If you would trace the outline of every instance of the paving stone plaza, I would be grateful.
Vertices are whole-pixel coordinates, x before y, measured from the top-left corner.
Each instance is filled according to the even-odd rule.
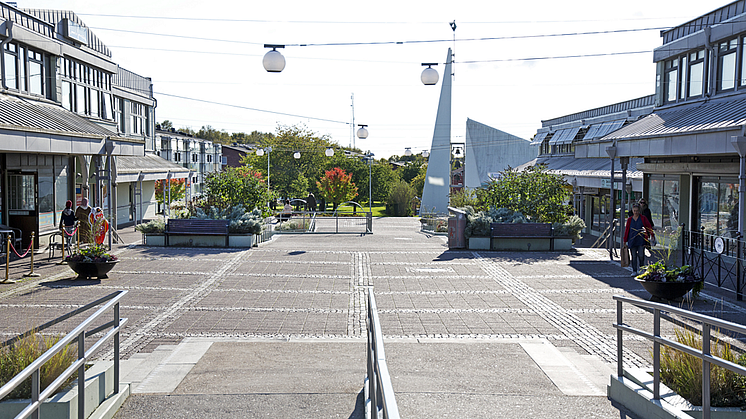
[[[118,246],[115,251],[121,260],[106,280],[75,280],[69,268],[40,261],[42,277],[0,286],[0,334],[6,339],[117,290],[127,290],[120,314],[130,320],[121,341],[123,381],[131,383],[132,394],[116,417],[360,417],[365,369],[366,292],[374,290],[386,343],[386,353],[402,417],[533,417],[560,416],[614,418],[626,415],[607,399],[605,387],[616,363],[616,304],[611,297],[616,294],[648,299],[649,295],[604,250],[581,248],[571,252],[528,252],[448,251],[445,237],[421,233],[416,218],[375,218],[372,234],[299,234],[275,236],[273,240],[253,249],[166,248],[138,246],[139,234],[125,233],[125,240],[136,244]],[[682,302],[694,311],[744,323],[746,304],[710,286],[695,303]],[[650,345],[632,335],[625,340],[625,363],[629,366],[648,366]],[[625,305],[624,322],[637,327],[652,329],[652,314]],[[55,327],[61,333],[75,326],[69,320]],[[100,353],[101,360],[114,356],[110,346]],[[666,326],[663,334],[673,334],[672,326]]]

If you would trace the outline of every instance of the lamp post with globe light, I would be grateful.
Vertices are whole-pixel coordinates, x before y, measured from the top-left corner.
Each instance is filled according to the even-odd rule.
[[[369,211],[372,215],[372,161],[373,153],[368,152],[365,156],[364,160],[368,161],[369,169]],[[366,129],[367,125],[359,124],[358,126],[360,127],[357,132],[357,137],[362,140],[367,139],[368,135],[368,130]]]

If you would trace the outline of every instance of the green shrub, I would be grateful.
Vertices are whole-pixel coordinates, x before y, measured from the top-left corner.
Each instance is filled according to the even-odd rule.
[[[4,385],[60,340],[60,337],[43,337],[35,333],[11,345],[0,348],[0,388]],[[42,390],[50,384],[77,359],[77,349],[71,346],[67,346],[55,355],[41,367],[41,381],[40,385]],[[31,398],[31,379],[30,377],[2,400]],[[67,382],[59,388],[63,388],[77,377],[77,372]]]
[[[702,388],[702,361],[696,357],[665,346],[661,350],[660,369],[661,381],[678,394],[694,405],[702,406],[701,392]],[[741,407],[746,406],[746,377],[715,365],[711,365],[710,379],[711,407]],[[733,351],[728,343],[716,339],[711,343],[710,352],[714,356],[746,367],[746,355],[742,354],[739,356]],[[688,330],[676,329],[675,334],[675,340],[684,345],[701,350],[702,346],[702,340],[700,336]]]
[[[310,219],[305,218],[301,219],[293,219],[283,222],[278,229],[287,231],[290,230],[308,230],[310,227]]]
[[[392,187],[387,202],[386,213],[391,216],[412,216],[412,201],[415,196],[415,191],[409,184],[403,181],[400,181]]]
[[[135,230],[144,233],[165,233],[165,219],[161,216],[156,216],[156,218],[146,223],[140,224],[135,226]]]
[[[257,209],[247,212],[242,205],[235,205],[225,209],[221,209],[216,207],[209,207],[206,211],[198,206],[195,210],[195,214],[194,218],[199,219],[225,219],[230,221],[229,228],[229,233],[244,234],[261,234],[263,221],[261,211]]]
[[[586,228],[586,223],[579,217],[573,214],[566,222],[562,223],[553,223],[554,233],[555,236],[568,236],[573,237],[574,240],[579,240],[582,238],[580,234],[582,230]]]

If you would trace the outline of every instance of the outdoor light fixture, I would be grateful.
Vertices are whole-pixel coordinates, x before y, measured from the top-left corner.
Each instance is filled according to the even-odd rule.
[[[328,157],[332,157],[334,155],[334,151],[332,147],[326,149],[325,154]]]
[[[263,148],[259,148],[261,149],[257,149],[255,152],[257,156],[263,156],[265,153]]]
[[[404,155],[407,156],[411,156],[412,154],[411,147],[406,147],[405,150]]]
[[[357,125],[360,127],[358,131],[357,132],[357,137],[360,139],[366,139],[368,136],[368,130],[366,129],[367,125],[359,124]]]
[[[437,71],[430,66],[437,66],[437,63],[422,63],[422,66],[426,66],[429,68],[424,69],[421,75],[421,80],[424,85],[436,85],[439,79],[439,75]]]
[[[266,53],[263,59],[263,66],[267,72],[281,72],[285,67],[285,59],[280,52],[275,49],[279,48],[283,48],[286,46],[282,45],[265,44],[264,47],[267,48],[272,48],[272,50]]]
[[[297,150],[293,155],[294,158],[296,159],[300,159],[301,155],[299,151],[298,153]]]
[[[428,158],[430,153],[429,152],[428,150],[423,150],[422,153],[421,153],[424,158]]]

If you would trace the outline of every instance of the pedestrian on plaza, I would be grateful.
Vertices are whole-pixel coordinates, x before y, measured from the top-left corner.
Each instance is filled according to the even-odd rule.
[[[293,209],[290,203],[290,200],[286,199],[285,204],[281,213],[279,216],[279,220],[281,221],[285,221],[290,219],[292,215]]]
[[[63,240],[65,240],[68,249],[70,249],[73,233],[75,229],[75,224],[77,220],[75,216],[75,213],[72,209],[72,201],[68,200],[65,208],[62,212],[60,221],[59,228],[63,235]]]
[[[645,216],[647,218],[653,229],[655,228],[654,222],[652,218],[651,210],[649,208],[647,204],[647,201],[643,198],[641,198],[638,202],[640,205],[641,211],[641,215]]]
[[[313,193],[309,193],[308,197],[306,199],[307,207],[308,211],[316,212],[317,205],[315,197]]]
[[[89,217],[93,208],[88,205],[89,201],[87,198],[82,198],[81,205],[76,208],[75,213],[75,217],[79,223],[79,229],[78,234],[81,242],[87,242],[89,243],[93,241],[90,226]]]
[[[633,215],[627,219],[624,236],[624,240],[631,253],[631,258],[632,276],[637,276],[639,268],[645,264],[645,248],[649,243],[649,237],[654,237],[654,233],[651,225],[647,218],[640,213],[640,205],[636,203],[632,207]]]

